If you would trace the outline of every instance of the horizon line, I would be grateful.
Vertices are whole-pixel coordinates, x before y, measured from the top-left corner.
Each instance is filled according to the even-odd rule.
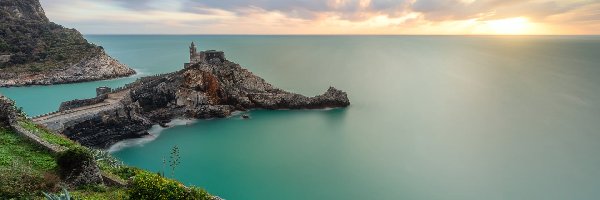
[[[174,36],[600,36],[600,34],[219,34],[221,33],[213,34],[181,34],[149,33],[104,33],[83,33],[83,35],[102,35],[129,36],[127,35],[136,36],[149,36],[153,35]]]

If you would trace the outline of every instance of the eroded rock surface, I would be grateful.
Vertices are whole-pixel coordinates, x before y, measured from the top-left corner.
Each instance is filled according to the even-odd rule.
[[[75,117],[53,121],[63,123],[62,130],[56,130],[87,146],[106,148],[118,141],[123,139],[144,136],[149,128],[155,124],[163,125],[175,118],[198,118],[196,119],[227,117],[235,111],[245,111],[251,109],[313,109],[343,107],[349,106],[350,102],[345,92],[331,87],[323,94],[313,97],[309,97],[285,91],[273,86],[236,63],[226,61],[222,62],[199,63],[177,72],[158,76],[146,77],[128,85],[125,89],[119,92],[124,94],[117,102],[101,104],[111,107],[98,108],[93,105],[64,111],[64,115],[60,113],[50,117],[55,119],[65,116]],[[77,118],[84,115],[84,111],[102,109],[102,112],[87,114],[85,118]],[[37,122],[48,126],[53,125],[47,121],[33,119]]]

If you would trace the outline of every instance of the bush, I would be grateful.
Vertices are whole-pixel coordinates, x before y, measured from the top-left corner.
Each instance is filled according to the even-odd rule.
[[[191,196],[195,198],[194,199],[206,200],[210,200],[213,199],[211,195],[204,189],[203,188],[191,187]]]
[[[122,161],[119,160],[114,157],[109,153],[106,151],[101,150],[97,149],[90,149],[90,151],[102,170],[106,170],[113,171],[121,168],[125,166]]]
[[[13,166],[9,167],[0,168],[0,199],[29,199],[36,196],[36,191],[45,190],[53,190],[57,187],[58,181],[55,177],[51,177],[48,175],[44,177],[28,166],[15,163]]]
[[[71,200],[71,198],[70,194],[67,190],[63,188],[63,192],[59,194],[45,193],[45,192],[43,193],[46,199],[47,200]]]
[[[146,172],[141,172],[134,177],[129,187],[128,192],[130,198],[133,199],[165,200],[208,200],[212,198],[206,191],[196,188],[188,188],[176,181],[164,178],[157,174]]]
[[[93,161],[93,157],[91,153],[86,149],[82,147],[73,147],[59,154],[57,158],[57,162],[61,172],[64,176],[74,170],[79,169],[87,162]]]
[[[118,176],[123,179],[127,179],[126,180],[137,175],[137,174],[142,172],[142,170],[138,168],[126,166],[126,167],[115,168],[114,170],[111,170],[111,174],[112,173]]]

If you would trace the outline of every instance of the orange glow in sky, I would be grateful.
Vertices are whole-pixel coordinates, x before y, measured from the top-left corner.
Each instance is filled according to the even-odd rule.
[[[256,0],[234,1],[178,0],[167,1],[157,0],[134,1],[120,0],[103,1],[91,0],[41,0],[49,18],[54,21],[69,27],[74,27],[86,34],[312,34],[426,34],[433,35],[460,34],[542,35],[551,34],[600,34],[600,1],[596,0],[370,0]]]

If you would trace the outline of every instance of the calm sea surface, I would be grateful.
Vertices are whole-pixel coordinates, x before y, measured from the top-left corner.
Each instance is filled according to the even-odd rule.
[[[193,39],[201,49],[224,50],[228,59],[239,63],[280,88],[312,96],[323,92],[331,85],[348,92],[352,104],[348,109],[285,111],[268,111],[258,110],[250,112],[251,120],[242,120],[238,117],[198,121],[176,121],[182,125],[167,129],[151,129],[156,138],[128,141],[112,148],[114,155],[128,164],[154,171],[162,170],[162,157],[168,158],[170,149],[176,144],[181,150],[181,164],[175,171],[175,177],[185,183],[204,187],[212,193],[230,200],[245,199],[348,199],[485,200],[518,199],[526,200],[569,199],[600,199],[600,74],[600,36],[536,37],[508,36],[504,37],[382,36],[85,36],[94,43],[104,46],[108,53],[145,75],[169,72],[180,69],[188,57],[188,45]],[[14,99],[30,116],[56,110],[60,102],[76,98],[93,97],[97,86],[122,86],[138,77],[115,80],[52,86],[0,89],[2,93]]]

